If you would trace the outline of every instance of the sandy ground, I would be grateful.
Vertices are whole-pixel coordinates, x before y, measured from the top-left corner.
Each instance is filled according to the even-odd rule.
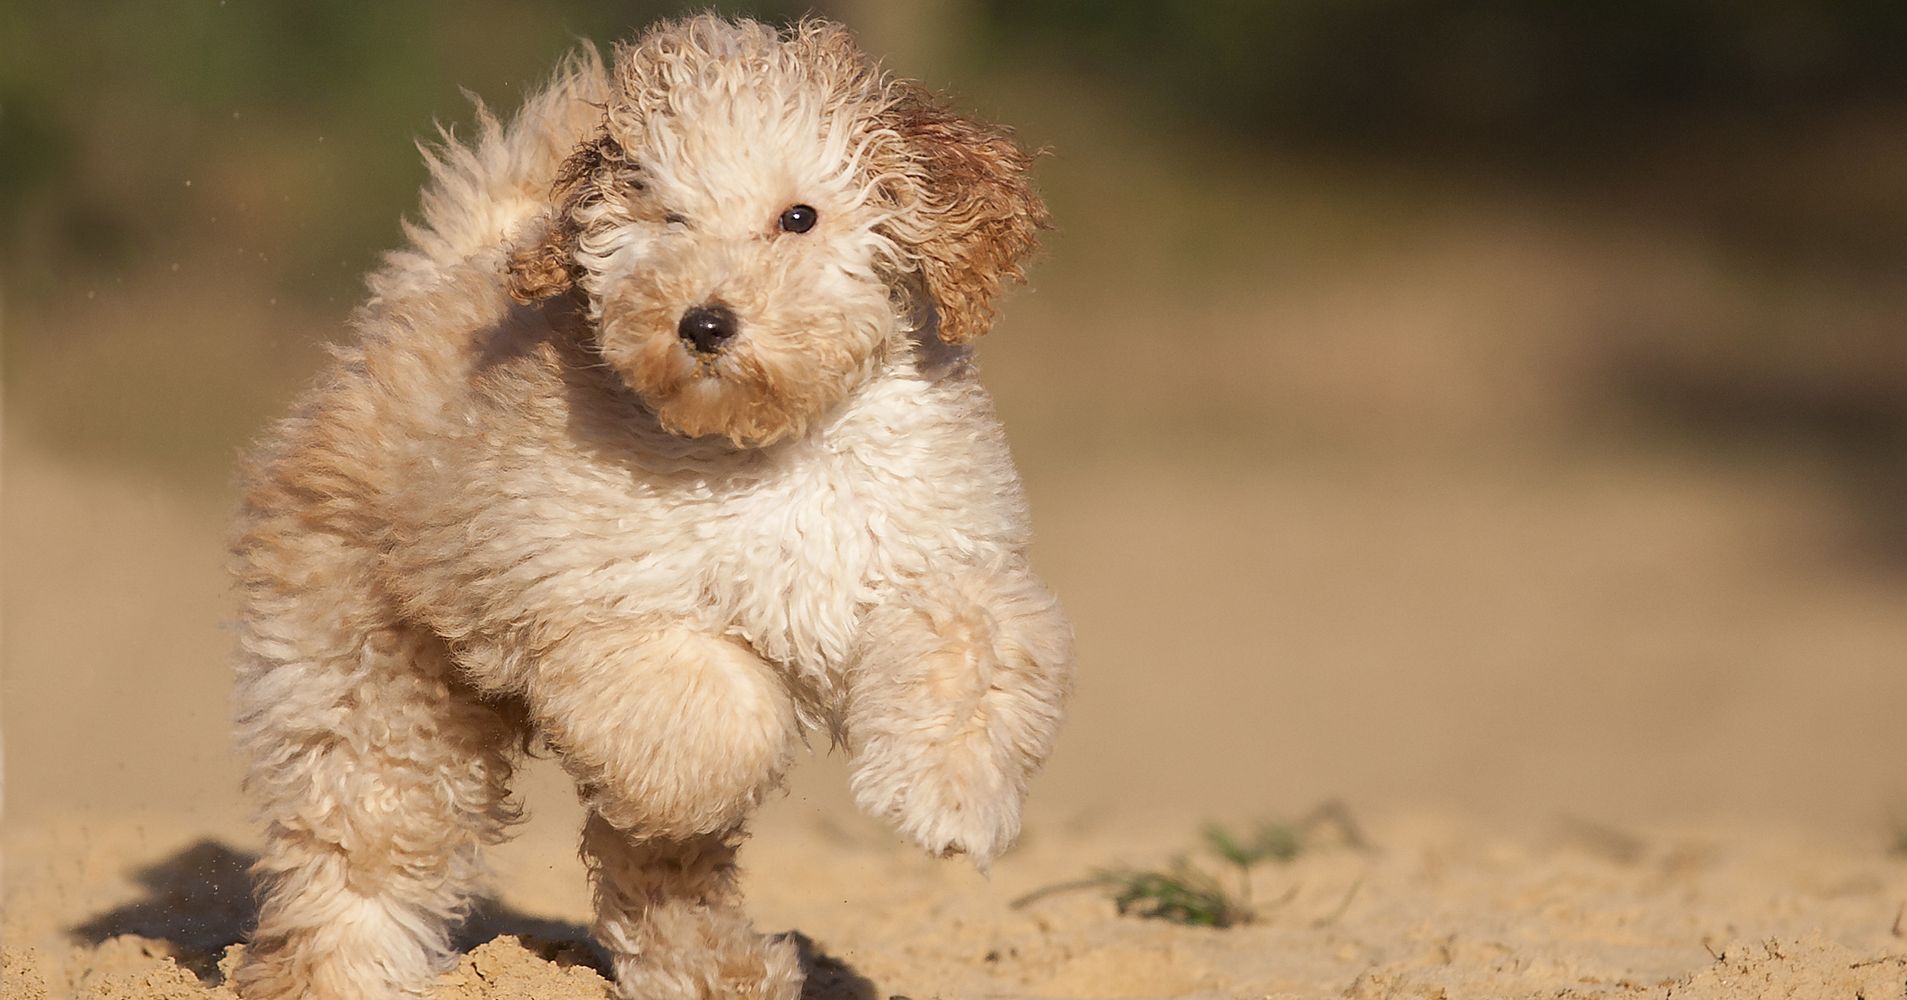
[[[779,808],[745,852],[754,909],[764,930],[798,932],[814,969],[810,997],[844,1000],[874,997],[1828,997],[1880,999],[1907,996],[1907,870],[1863,843],[1731,828],[1622,831],[1566,820],[1512,833],[1420,816],[1368,823],[1369,848],[1330,847],[1255,872],[1256,923],[1218,931],[1122,917],[1097,889],[1062,890],[1015,906],[1023,895],[1096,866],[1160,862],[1189,843],[1184,829],[1076,819],[1035,825],[1023,847],[986,881],[966,869],[910,856],[870,828],[821,824]],[[16,877],[8,890],[6,996],[120,998],[232,997],[219,983],[247,918],[242,849],[182,831],[93,827],[15,839]],[[479,916],[467,935],[477,944],[441,984],[446,1000],[608,997],[581,928],[580,880],[563,841],[532,837],[500,877],[504,901]]]

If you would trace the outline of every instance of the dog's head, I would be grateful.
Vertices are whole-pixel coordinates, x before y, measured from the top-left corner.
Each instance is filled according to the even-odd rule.
[[[866,58],[840,26],[811,20],[786,30],[704,16],[658,27],[614,52],[613,89],[599,130],[568,159],[554,185],[553,208],[508,260],[511,293],[524,302],[573,291],[586,295],[599,353],[674,434],[723,436],[740,445],[762,445],[800,432],[867,378],[924,314],[935,318],[939,338],[958,345],[986,332],[1001,284],[1016,279],[1047,213],[1025,177],[1030,158],[1001,129],[962,118],[919,86],[890,78]]]

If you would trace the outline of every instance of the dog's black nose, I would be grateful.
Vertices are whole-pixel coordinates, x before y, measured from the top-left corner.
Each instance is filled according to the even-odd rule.
[[[737,318],[731,310],[719,304],[709,304],[691,308],[683,314],[678,326],[679,336],[690,343],[697,352],[704,353],[714,353],[737,332]]]

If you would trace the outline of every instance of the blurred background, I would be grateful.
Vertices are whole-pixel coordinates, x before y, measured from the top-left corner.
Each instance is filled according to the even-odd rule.
[[[1050,152],[1037,167],[1057,228],[981,354],[1032,491],[1038,562],[1077,620],[1082,678],[1068,733],[1035,794],[1035,816],[1292,814],[1330,796],[1373,811],[1425,808],[1504,816],[1572,814],[1615,823],[1722,816],[1879,831],[1907,802],[1907,66],[1907,6],[1888,0],[1806,3],[1693,0],[1575,4],[1408,0],[853,2],[717,5],[780,19],[811,9],[849,22],[887,63]],[[315,373],[423,180],[413,141],[472,119],[464,91],[506,110],[579,38],[605,44],[684,4],[203,2],[36,4],[0,1],[0,220],[4,220],[4,722],[9,829],[90,814],[123,824],[162,814],[229,835],[244,830],[226,733],[231,611],[222,561],[235,455]],[[825,816],[843,801],[838,762],[803,768],[787,808]],[[566,809],[555,789],[531,808]]]

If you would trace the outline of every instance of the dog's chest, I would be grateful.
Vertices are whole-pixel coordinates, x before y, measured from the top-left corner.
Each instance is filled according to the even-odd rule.
[[[915,400],[898,419],[888,406],[883,419],[867,420],[866,407],[853,408],[825,432],[728,469],[715,462],[703,474],[677,479],[644,500],[649,538],[660,540],[662,561],[675,566],[681,584],[670,589],[696,603],[687,613],[707,626],[741,637],[766,658],[823,684],[850,658],[862,614],[884,585],[928,573],[933,552],[946,550],[948,537],[964,535],[964,512],[943,502],[957,492],[922,456],[946,450]]]
[[[811,675],[829,674],[849,657],[858,621],[873,587],[897,545],[904,546],[918,528],[897,505],[891,491],[843,456],[808,455],[741,491],[710,499],[707,523],[696,533],[706,555],[701,582],[712,612],[726,628],[748,641],[765,657]]]
[[[742,452],[647,431],[631,433],[632,413],[609,405],[555,415],[526,409],[521,437],[541,442],[533,448],[501,452],[489,437],[471,436],[468,462],[416,465],[417,488],[431,490],[446,517],[410,531],[424,540],[419,553],[456,552],[455,575],[433,573],[436,563],[413,559],[414,574],[433,581],[432,602],[472,608],[474,619],[511,620],[541,609],[654,624],[679,623],[741,638],[796,679],[824,692],[852,656],[867,608],[962,563],[1021,546],[1024,520],[1009,463],[972,389],[895,376],[866,386],[821,429],[762,452]],[[461,469],[458,483],[430,486],[452,468]]]

